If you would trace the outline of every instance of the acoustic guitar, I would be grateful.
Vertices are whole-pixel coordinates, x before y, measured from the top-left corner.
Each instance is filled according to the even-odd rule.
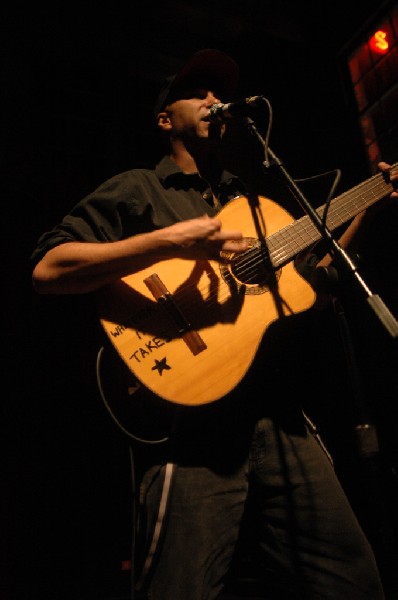
[[[185,405],[200,405],[216,401],[232,390],[246,374],[253,360],[266,329],[274,321],[308,309],[315,303],[315,293],[309,283],[295,270],[294,258],[321,239],[321,235],[308,215],[294,221],[290,214],[270,199],[261,196],[253,198],[242,196],[231,201],[218,213],[224,229],[241,229],[250,246],[244,254],[224,256],[225,262],[175,259],[159,262],[103,288],[97,295],[99,319],[112,345],[139,383],[163,400]],[[381,172],[334,199],[327,205],[326,224],[331,232],[391,192],[391,184]],[[322,218],[325,205],[316,210]]]

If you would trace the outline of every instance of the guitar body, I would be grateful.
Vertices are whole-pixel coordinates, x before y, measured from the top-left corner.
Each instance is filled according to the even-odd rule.
[[[268,236],[288,226],[293,220],[289,213],[267,198],[259,197],[252,201],[245,197],[239,197],[228,203],[219,213],[223,229],[239,229],[252,247],[244,261],[229,255],[230,264],[221,265],[216,261],[195,261],[176,259],[159,262],[102,289],[97,298],[100,321],[107,335],[120,357],[142,385],[161,398],[177,404],[198,405],[209,403],[221,398],[233,389],[245,375],[253,360],[265,331],[274,320],[308,309],[314,303],[315,295],[311,287],[296,271],[292,260],[280,268],[274,268],[269,258],[266,240]]]
[[[126,277],[100,290],[97,299],[100,321],[112,345],[132,375],[134,383],[127,386],[129,397],[135,397],[135,391],[141,387],[163,401],[189,406],[208,404],[225,396],[243,379],[252,363],[265,332],[272,322],[309,309],[315,301],[315,293],[309,284],[296,272],[293,258],[321,239],[321,233],[307,214],[294,222],[289,213],[272,201],[261,196],[256,198],[239,197],[229,202],[219,213],[223,228],[241,230],[250,247],[243,255],[227,255],[224,264],[214,261],[193,261],[177,259],[159,262],[148,268]],[[331,232],[392,192],[392,186],[386,174],[379,173],[316,209]]]

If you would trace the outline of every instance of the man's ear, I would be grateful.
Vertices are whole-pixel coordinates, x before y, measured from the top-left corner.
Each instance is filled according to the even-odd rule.
[[[169,116],[167,112],[163,111],[158,114],[157,119],[158,128],[164,131],[167,131],[171,129],[171,122]]]

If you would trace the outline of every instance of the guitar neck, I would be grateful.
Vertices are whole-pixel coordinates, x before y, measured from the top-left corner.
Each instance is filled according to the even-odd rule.
[[[326,225],[331,232],[348,221],[355,216],[391,193],[392,189],[391,183],[386,181],[382,172],[374,176],[335,198],[327,205],[320,206],[316,211],[322,219],[326,206],[327,212]],[[307,249],[321,239],[322,235],[308,215],[306,215],[290,224],[267,238],[268,247],[273,265],[279,267],[292,260],[298,253]],[[398,163],[391,166],[395,168]]]

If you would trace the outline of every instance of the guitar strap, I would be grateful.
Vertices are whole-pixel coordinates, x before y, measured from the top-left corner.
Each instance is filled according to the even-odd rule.
[[[154,563],[156,552],[159,547],[165,521],[170,494],[172,481],[175,468],[175,464],[171,463],[167,463],[165,467],[165,471],[162,492],[159,504],[157,519],[154,528],[151,543],[139,578],[135,585],[135,590],[139,592],[143,589],[146,580]]]

